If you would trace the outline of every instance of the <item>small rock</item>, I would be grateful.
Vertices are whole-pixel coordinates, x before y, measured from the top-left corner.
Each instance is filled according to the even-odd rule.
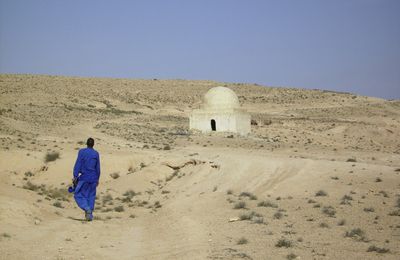
[[[230,218],[229,221],[229,222],[233,222],[238,221],[241,219],[237,217],[234,218]]]

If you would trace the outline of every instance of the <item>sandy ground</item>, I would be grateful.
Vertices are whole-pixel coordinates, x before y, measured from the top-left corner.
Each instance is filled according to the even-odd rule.
[[[0,75],[0,259],[400,259],[400,101],[381,99],[327,91],[264,87],[246,84],[230,84],[207,81],[106,79],[19,75]],[[250,136],[242,137],[228,133],[199,134],[188,130],[188,116],[191,110],[199,106],[202,96],[208,89],[218,85],[225,85],[236,92],[244,108],[251,113],[254,124]],[[102,170],[94,222],[83,222],[83,214],[66,190],[70,182],[77,151],[89,136],[94,137],[101,156]],[[46,162],[45,156],[57,152],[60,158]]]

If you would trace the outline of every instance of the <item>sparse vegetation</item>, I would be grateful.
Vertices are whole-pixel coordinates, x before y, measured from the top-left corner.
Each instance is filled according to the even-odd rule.
[[[319,227],[324,228],[329,228],[329,225],[327,223],[323,222],[321,223],[320,223]]]
[[[247,197],[251,200],[257,200],[257,196],[256,196],[253,194],[249,192],[241,192],[239,196],[240,197]]]
[[[316,196],[327,196],[328,195],[327,192],[324,191],[324,190],[320,190],[316,192],[315,195]]]
[[[325,206],[322,208],[322,212],[326,215],[330,217],[334,217],[336,213],[336,210],[331,206]]]
[[[346,205],[351,205],[350,201],[354,200],[353,199],[352,196],[348,195],[344,195],[341,200],[341,203],[339,204]]]
[[[371,245],[367,250],[367,252],[375,252],[379,253],[383,254],[381,253],[386,253],[390,252],[390,250],[386,248],[381,248],[374,245]]]
[[[32,183],[29,181],[24,185],[23,184],[23,188],[26,189],[33,191],[37,191],[40,187],[39,185],[36,185]]]
[[[375,182],[382,182],[382,179],[378,177],[375,179]]]
[[[112,202],[113,198],[110,194],[106,194],[106,195],[102,197],[102,201],[103,205],[110,204],[108,203]]]
[[[59,152],[54,151],[52,152],[48,152],[45,156],[45,161],[44,159],[45,163],[46,163],[54,161],[60,158],[60,156]]]
[[[226,193],[228,194],[226,195],[230,195],[234,193],[233,192],[231,189],[228,189]]]
[[[63,207],[61,203],[62,202],[57,201],[53,203],[53,206],[60,208],[64,208]]]
[[[374,208],[370,207],[362,209],[366,212],[373,212],[376,210]]]
[[[287,255],[286,258],[286,259],[291,260],[298,258],[296,257],[298,256],[293,253],[291,253]]]
[[[359,228],[355,228],[351,230],[346,232],[345,235],[345,237],[349,237],[354,239],[355,240],[360,241],[367,242],[367,240],[365,232]]]
[[[275,246],[280,248],[283,247],[288,248],[293,246],[293,242],[284,238],[280,238],[282,239],[279,239],[275,245]]]
[[[246,203],[244,201],[240,201],[236,203],[235,203],[233,208],[236,209],[241,209],[246,208]]]
[[[346,223],[345,219],[341,219],[338,223],[338,226],[342,226],[346,224]]]
[[[391,211],[389,214],[389,216],[400,216],[400,209],[396,209],[398,210]]]
[[[390,196],[387,194],[388,193],[382,190],[379,192],[379,193],[383,195],[383,197],[387,198]]]
[[[1,234],[1,237],[7,238],[11,238],[11,235],[7,233],[6,234],[5,232]]]
[[[259,207],[267,207],[278,208],[278,205],[269,201],[261,201],[256,205]]]
[[[237,241],[238,246],[239,245],[247,244],[248,242],[249,241],[245,238],[243,237],[241,238]]]
[[[274,213],[273,218],[276,219],[280,219],[284,216],[283,215],[280,211],[276,211],[278,212]]]
[[[161,208],[162,206],[159,201],[156,201],[153,206],[155,208]]]
[[[130,189],[131,190],[127,190],[123,195],[124,196],[127,198],[132,199],[134,196],[139,195],[141,194],[139,193],[138,193]]]
[[[32,177],[34,174],[30,171],[28,171],[23,174],[27,177]]]
[[[120,206],[116,206],[114,209],[114,211],[119,212],[123,212],[124,210],[124,208],[121,204]]]
[[[116,179],[120,177],[119,173],[115,172],[116,173],[111,173],[110,176],[111,178]]]
[[[264,223],[264,219],[261,214],[257,213],[253,211],[249,213],[244,213],[239,216],[240,220],[250,220],[254,223],[260,224]]]

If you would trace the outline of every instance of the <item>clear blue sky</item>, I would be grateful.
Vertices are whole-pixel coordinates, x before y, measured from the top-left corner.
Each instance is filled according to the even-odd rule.
[[[400,0],[255,0],[251,1],[239,0],[158,0],[105,1],[97,0],[0,0],[0,73],[20,73],[77,76],[172,79],[208,79],[229,82],[246,82],[266,85],[325,89],[350,92],[390,99],[400,99]]]

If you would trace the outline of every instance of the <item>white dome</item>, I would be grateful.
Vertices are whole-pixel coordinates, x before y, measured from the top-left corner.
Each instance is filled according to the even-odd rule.
[[[239,100],[237,96],[234,91],[226,87],[219,86],[217,87],[211,88],[204,96],[204,108],[209,109],[230,109],[239,108],[240,106]]]

